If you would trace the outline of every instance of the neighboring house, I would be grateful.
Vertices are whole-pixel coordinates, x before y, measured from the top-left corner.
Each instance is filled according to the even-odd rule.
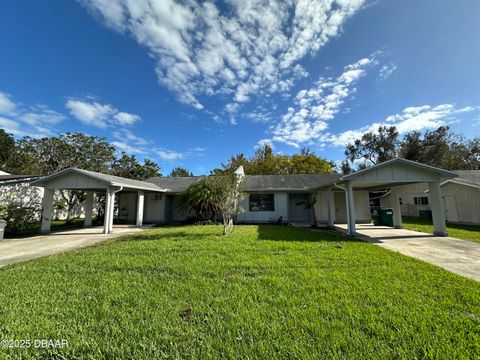
[[[3,172],[0,175],[0,202],[6,205],[13,204],[19,207],[32,207],[40,209],[43,196],[43,188],[31,186],[32,182],[42,177],[38,175],[14,175]]]
[[[459,176],[441,183],[446,221],[454,223],[459,223],[480,225],[480,170],[459,170],[454,172]],[[399,186],[398,191],[399,201],[402,215],[417,217],[429,216],[431,209],[431,203],[428,188],[425,183],[419,183]],[[380,201],[380,207],[389,207],[393,206],[389,192]]]
[[[40,213],[44,191],[43,187],[33,186],[31,183],[42,178],[42,175],[15,175],[9,174],[3,171],[0,171],[0,204],[4,204],[8,205],[13,204],[18,207],[30,207],[38,209],[40,215]],[[66,210],[58,209],[54,208],[54,219],[65,219],[67,215]],[[83,204],[79,204],[73,211],[73,217],[81,217],[84,215]],[[60,191],[55,192],[55,201],[58,201],[62,199]],[[68,190],[61,190],[65,192]]]

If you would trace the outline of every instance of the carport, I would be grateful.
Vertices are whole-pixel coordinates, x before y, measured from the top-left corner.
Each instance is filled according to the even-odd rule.
[[[74,168],[69,168],[45,177],[32,183],[32,185],[45,188],[42,204],[41,227],[41,233],[49,233],[53,214],[53,210],[54,194],[55,190],[77,190],[86,192],[85,211],[85,215],[84,226],[92,226],[92,219],[95,194],[105,194],[105,216],[103,233],[108,234],[112,232],[113,224],[115,197],[116,194],[123,191],[136,192],[136,198],[137,204],[136,209],[136,225],[141,227],[143,223],[144,195],[145,192],[165,192],[165,190],[152,183],[135,180]]]
[[[393,220],[395,228],[403,228],[399,198],[396,189],[400,185],[416,183],[427,183],[429,188],[434,231],[435,236],[448,236],[445,221],[445,213],[440,184],[446,180],[454,178],[458,175],[446,170],[400,158],[396,158],[385,162],[342,177],[332,186],[322,189],[327,191],[328,213],[328,225],[333,226],[332,212],[331,208],[332,198],[332,189],[342,189],[345,193],[347,212],[348,234],[352,235],[356,234],[355,213],[355,208],[353,192],[357,190],[372,190],[386,188],[390,188],[393,201]]]

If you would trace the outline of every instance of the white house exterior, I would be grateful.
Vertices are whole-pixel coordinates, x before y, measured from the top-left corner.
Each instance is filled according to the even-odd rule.
[[[44,193],[44,188],[42,187],[32,185],[33,182],[43,177],[40,175],[14,175],[1,171],[0,174],[0,204],[11,205],[18,207],[30,207],[38,210],[40,215]],[[70,211],[73,217],[82,217],[85,215],[83,202]],[[67,217],[67,210],[54,208],[54,213],[53,218],[63,220]],[[63,199],[61,192],[66,190],[57,190],[54,195],[54,201],[59,201]]]
[[[454,172],[459,176],[441,183],[446,222],[469,224],[480,225],[480,170],[459,170]],[[430,196],[427,185],[422,183],[398,186],[398,194],[402,215],[407,216],[419,217],[423,211],[431,212],[431,205]],[[392,207],[392,198],[389,193],[379,200],[382,207]]]

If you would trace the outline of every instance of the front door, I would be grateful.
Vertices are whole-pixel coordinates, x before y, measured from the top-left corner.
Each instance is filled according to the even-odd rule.
[[[455,197],[453,196],[445,196],[445,202],[446,220],[450,222],[458,222],[457,206]]]
[[[289,194],[289,222],[311,222],[311,210],[306,208],[306,203],[308,200],[308,194]]]

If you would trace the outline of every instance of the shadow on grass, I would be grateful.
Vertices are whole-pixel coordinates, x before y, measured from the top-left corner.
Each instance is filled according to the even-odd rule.
[[[472,231],[476,231],[480,232],[480,226],[475,225],[463,224],[459,224],[455,223],[447,222],[447,227],[451,229],[462,230]],[[425,225],[434,227],[433,226],[433,222],[431,221],[425,220],[418,218],[412,217],[408,217],[404,216],[403,219],[404,223],[407,223],[417,225]]]
[[[346,241],[353,242],[361,242],[361,240],[343,234],[335,230],[318,228],[296,228],[289,226],[267,225],[259,225],[257,231],[259,240],[261,240],[295,242],[317,242],[321,241],[332,242],[342,242]]]
[[[124,237],[118,238],[118,241],[143,241],[166,240],[184,240],[187,238],[190,240],[201,240],[210,237],[214,237],[218,234],[202,234],[196,233],[194,234],[190,232],[186,231],[175,231],[177,232],[153,233],[142,233],[142,232],[135,234],[130,234]]]

